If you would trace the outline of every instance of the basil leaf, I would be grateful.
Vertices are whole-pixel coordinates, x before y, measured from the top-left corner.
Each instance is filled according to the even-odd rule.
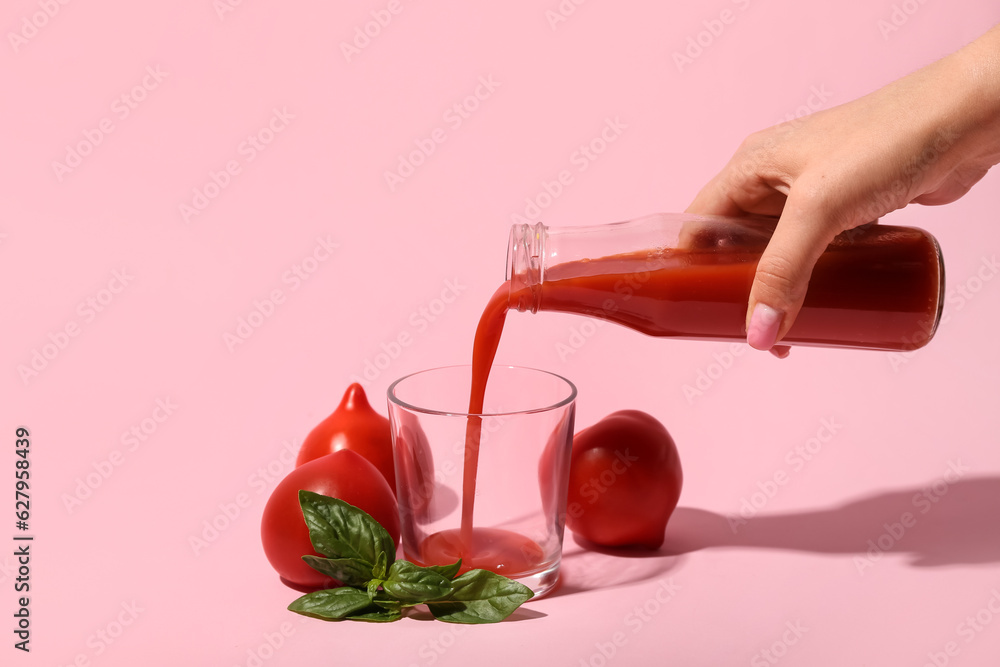
[[[343,618],[366,609],[372,604],[367,592],[348,587],[339,588],[316,591],[303,596],[295,600],[288,606],[289,610],[305,616],[326,620],[334,620]]]
[[[452,590],[452,582],[441,574],[431,569],[421,567],[407,561],[395,561],[390,568],[387,579],[382,584],[385,592],[394,598],[402,602],[417,603],[441,598],[449,594]]]
[[[380,552],[379,554],[372,572],[374,578],[382,579],[386,578],[387,566],[388,568],[386,552]]]
[[[405,606],[413,606],[411,605],[405,605],[399,601],[391,598],[383,591],[379,591],[373,601],[374,604],[383,609],[391,611],[400,611]]]
[[[330,559],[318,557],[310,554],[301,557],[312,568],[349,586],[364,586],[373,576],[372,569],[370,565],[361,561],[349,558],[343,559]]]
[[[300,504],[313,547],[318,552],[332,559],[353,559],[361,561],[373,567],[380,553],[385,553],[387,560],[395,560],[395,542],[389,534],[378,522],[365,512],[341,500],[304,490],[299,490]]]
[[[533,596],[532,591],[524,585],[487,570],[475,569],[467,572],[452,581],[453,592],[446,600],[429,602],[428,606],[432,614],[439,620],[455,623],[467,623],[474,624],[499,622],[506,618],[524,602]]]
[[[378,593],[383,581],[379,579],[373,579],[368,581],[366,586],[367,594],[370,600],[374,601],[377,593]]]
[[[439,566],[440,565],[427,566],[426,569],[431,570],[440,574],[450,580],[456,576],[461,567],[462,560],[460,559],[454,563],[449,565]]]
[[[397,621],[402,618],[402,614],[399,609],[391,610],[372,605],[357,613],[352,614],[344,618],[344,620],[375,622],[381,623]]]

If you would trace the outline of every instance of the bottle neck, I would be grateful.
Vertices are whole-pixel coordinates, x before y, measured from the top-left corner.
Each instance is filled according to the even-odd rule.
[[[540,305],[541,285],[544,280],[546,239],[548,235],[546,226],[539,222],[534,225],[526,224],[516,224],[511,227],[508,246],[506,276],[509,286],[508,308],[524,312],[536,313]]]

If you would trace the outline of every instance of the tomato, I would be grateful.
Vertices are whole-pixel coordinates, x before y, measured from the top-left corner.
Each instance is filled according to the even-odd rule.
[[[297,466],[334,452],[346,449],[355,451],[370,462],[382,473],[392,490],[396,493],[396,482],[390,426],[388,419],[377,413],[371,406],[361,385],[354,383],[349,386],[336,410],[313,429],[306,438],[297,457]]]
[[[433,461],[429,441],[416,416],[404,411],[399,411],[394,414],[393,427],[395,431],[395,457],[399,473],[399,485],[397,489],[397,498],[403,523],[415,531],[417,523],[424,524],[430,521],[429,513],[434,499],[435,485]],[[418,538],[408,536],[407,542],[416,542]]]
[[[399,517],[395,497],[381,473],[362,456],[351,450],[341,450],[305,463],[291,471],[274,489],[263,511],[261,526],[261,538],[266,557],[285,583],[299,590],[336,587],[341,583],[323,575],[306,564],[300,557],[307,554],[319,555],[313,549],[299,503],[298,490],[306,490],[341,499],[365,511],[384,527],[398,544],[400,535]]]
[[[681,464],[675,443],[663,425],[649,414],[635,410],[624,410],[612,414],[575,434],[571,454],[567,503],[567,527],[576,535],[595,544],[605,546],[635,546],[655,549],[662,545],[667,523],[679,500],[682,484]]]
[[[570,451],[575,414],[575,410],[570,410],[557,425],[549,437],[540,457],[538,467],[540,495],[545,516],[552,516],[554,512],[557,516],[565,517]]]

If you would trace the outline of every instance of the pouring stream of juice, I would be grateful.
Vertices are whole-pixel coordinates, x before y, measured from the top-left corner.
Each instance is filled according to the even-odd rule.
[[[469,552],[472,542],[473,515],[479,452],[482,430],[482,418],[478,416],[483,413],[486,387],[490,370],[496,355],[508,307],[509,283],[505,282],[491,298],[482,315],[475,334],[472,365],[472,381],[464,458],[461,530],[460,534],[463,556],[471,556]]]

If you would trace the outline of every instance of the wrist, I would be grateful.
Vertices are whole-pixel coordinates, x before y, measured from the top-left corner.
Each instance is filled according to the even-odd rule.
[[[958,93],[953,99],[947,119],[959,136],[966,162],[973,162],[986,169],[1000,162],[1000,24],[977,40],[949,57],[948,70],[945,74],[958,84]]]

